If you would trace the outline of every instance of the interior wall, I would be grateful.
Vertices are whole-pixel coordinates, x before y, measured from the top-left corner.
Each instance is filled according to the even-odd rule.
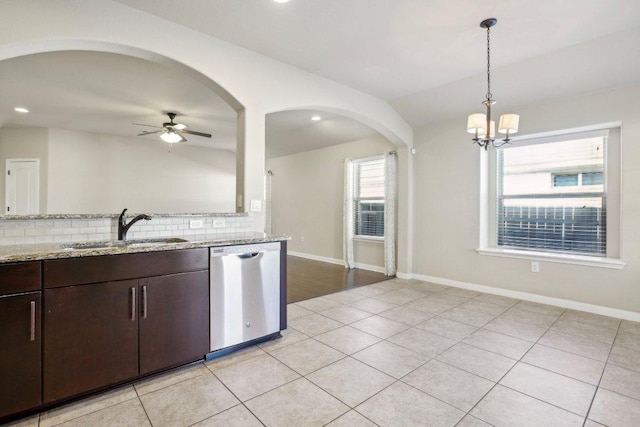
[[[6,159],[40,159],[39,208],[41,213],[47,212],[47,185],[48,163],[48,129],[44,128],[14,128],[10,127],[8,128],[0,128],[0,164],[4,173],[0,173],[0,199],[2,204],[6,203],[5,199],[6,187]]]
[[[127,54],[175,66],[186,67],[225,89],[244,109],[244,172],[237,193],[247,201],[242,208],[247,212],[248,200],[262,200],[264,181],[264,118],[266,113],[303,108],[317,108],[338,113],[366,123],[399,146],[412,145],[413,130],[388,102],[303,70],[115,2],[80,2],[73,0],[51,0],[46,2],[21,1],[7,3],[0,18],[0,60],[17,56],[47,51],[85,49]],[[264,230],[264,214],[255,212],[255,232]]]
[[[531,273],[529,260],[482,256],[476,253],[479,239],[480,171],[481,148],[471,144],[470,135],[465,132],[466,116],[432,126],[416,132],[415,181],[415,203],[414,274],[429,276],[570,300],[640,313],[640,163],[640,106],[640,85],[598,92],[515,109],[521,116],[521,133],[526,134],[582,127],[618,121],[622,121],[621,136],[621,219],[620,254],[626,266],[621,270],[546,262],[540,262],[540,273]]]
[[[235,154],[229,151],[179,144],[172,147],[157,138],[153,139],[131,138],[56,129],[49,129],[49,148],[48,213],[114,213],[128,207],[129,212],[178,212],[182,213],[211,212],[234,212],[235,188]]]
[[[273,172],[272,183],[272,233],[292,236],[288,246],[289,251],[338,260],[342,260],[343,229],[344,159],[380,155],[387,151],[395,149],[394,145],[382,136],[374,137],[292,155],[267,160],[265,167]],[[380,267],[384,266],[383,246],[382,242],[358,242],[354,245],[354,254],[356,263]]]

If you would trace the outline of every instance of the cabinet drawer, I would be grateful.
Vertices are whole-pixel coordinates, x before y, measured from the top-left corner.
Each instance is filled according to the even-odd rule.
[[[44,261],[43,283],[45,288],[52,288],[83,284],[133,279],[137,278],[203,270],[208,269],[209,263],[208,248],[190,249],[127,254],[48,260]]]
[[[0,295],[23,292],[33,291],[41,289],[41,261],[35,261],[33,262],[28,262],[4,264],[0,264]]]

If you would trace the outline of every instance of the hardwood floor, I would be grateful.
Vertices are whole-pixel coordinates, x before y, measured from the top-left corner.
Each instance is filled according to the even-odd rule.
[[[287,255],[287,302],[291,303],[362,286],[390,279],[382,273],[359,269],[346,269],[344,266]]]

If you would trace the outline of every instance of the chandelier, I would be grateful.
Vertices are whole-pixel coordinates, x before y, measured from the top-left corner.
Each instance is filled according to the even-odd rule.
[[[491,87],[490,64],[490,28],[497,24],[497,19],[493,18],[483,20],[480,24],[480,28],[486,28],[487,32],[487,88],[486,99],[482,102],[486,108],[486,113],[475,113],[468,116],[467,132],[475,135],[472,141],[487,150],[489,144],[495,147],[499,147],[511,141],[510,135],[517,133],[519,122],[519,115],[515,114],[505,114],[501,115],[498,128],[498,132],[502,134],[506,134],[502,142],[495,142],[495,122],[492,118],[492,106],[497,102],[492,99]]]

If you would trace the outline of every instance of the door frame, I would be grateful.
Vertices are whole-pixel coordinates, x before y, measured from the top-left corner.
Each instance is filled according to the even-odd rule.
[[[5,162],[5,189],[4,212],[1,214],[8,215],[16,215],[12,212],[6,212],[9,205],[9,182],[8,175],[9,167],[10,163],[15,162],[34,162],[37,168],[36,175],[35,184],[35,188],[37,195],[35,202],[35,206],[36,214],[39,214],[40,202],[40,158],[7,158]]]

